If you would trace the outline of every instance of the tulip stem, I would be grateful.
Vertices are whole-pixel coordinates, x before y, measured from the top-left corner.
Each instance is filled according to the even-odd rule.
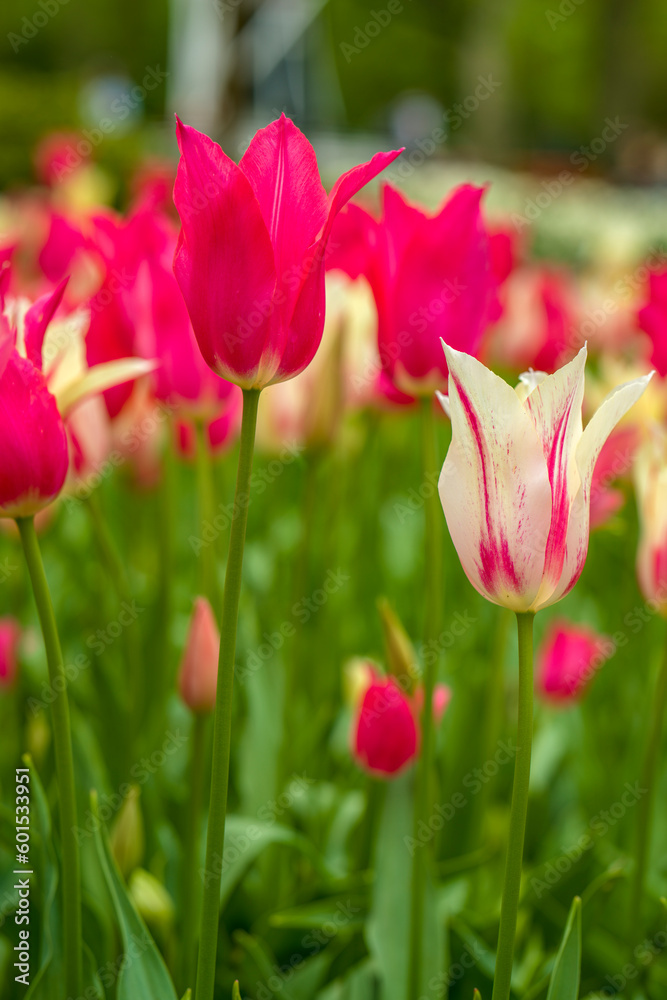
[[[34,595],[44,641],[51,689],[53,696],[51,707],[60,822],[62,859],[63,939],[65,982],[65,995],[73,997],[80,996],[82,981],[82,937],[79,851],[75,834],[77,823],[76,801],[70,716],[63,660],[51,598],[32,517],[16,518]]]
[[[424,695],[421,719],[421,749],[415,779],[414,824],[414,838],[419,846],[423,827],[428,824],[432,809],[431,776],[434,754],[435,732],[433,716],[433,695],[437,675],[438,657],[434,655],[425,657],[423,684]],[[437,491],[425,499],[425,601],[424,648],[428,650],[438,634],[438,622],[441,606],[442,574],[442,516]],[[414,850],[412,863],[410,941],[407,996],[415,998],[421,995],[421,977],[425,892],[428,867],[428,845],[421,845]],[[423,483],[430,482],[437,469],[435,416],[432,400],[429,396],[422,401],[422,461]]]
[[[243,390],[243,412],[233,517],[231,527],[221,615],[221,636],[212,751],[212,773],[207,834],[203,897],[196,988],[196,1000],[213,1000],[214,991],[220,903],[220,892],[229,774],[233,687],[238,613],[241,585],[242,569],[259,394],[259,390]]]
[[[200,528],[203,534],[205,522],[212,524],[215,513],[214,486],[212,472],[211,453],[205,423],[201,420],[196,420],[196,465]],[[200,557],[201,561],[201,592],[217,610],[219,595],[217,582],[215,541],[202,546]]]
[[[492,1000],[509,1000],[519,899],[529,791],[533,722],[533,627],[534,613],[517,613],[519,664],[519,683],[517,749],[515,764],[510,819],[509,835],[501,909],[500,923]]]
[[[644,793],[638,802],[636,864],[634,873],[630,911],[630,926],[634,935],[641,930],[641,909],[651,837],[654,800],[664,718],[667,707],[667,645],[663,657],[652,702],[652,712],[641,772],[640,786]]]
[[[192,749],[190,765],[190,794],[187,809],[183,849],[181,901],[182,962],[183,977],[182,990],[193,987],[196,969],[196,933],[200,904],[199,878],[198,873],[201,862],[200,853],[200,840],[205,768],[205,749],[208,714],[197,712],[193,714],[192,737]]]

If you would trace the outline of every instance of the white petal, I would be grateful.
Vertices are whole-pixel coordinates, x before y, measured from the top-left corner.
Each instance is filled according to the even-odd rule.
[[[513,388],[471,356],[445,347],[449,371],[449,395],[452,425],[452,440],[439,482],[440,497],[450,533],[465,572],[473,586],[489,600],[515,610],[528,610],[537,593],[542,579],[545,549],[551,518],[551,493],[543,451],[530,417]]]
[[[590,488],[594,467],[602,447],[618,422],[641,396],[653,373],[619,386],[610,393],[593,416],[579,439],[575,453],[580,486],[572,504],[567,535],[565,558],[559,582],[551,595],[542,592],[534,610],[551,605],[566,595],[576,582],[583,568],[588,548],[590,517]]]
[[[451,420],[451,415],[449,399],[448,395],[444,394],[439,391],[436,391],[436,396],[443,410],[447,417]]]
[[[539,382],[527,398],[524,404],[533,421],[544,452],[552,495],[552,510],[550,530],[545,553],[544,577],[538,600],[544,595],[552,592],[560,580],[564,564],[571,506],[581,484],[575,457],[575,450],[582,433],[582,412],[586,350],[584,346],[571,362]]]
[[[89,369],[83,377],[56,391],[56,399],[61,415],[66,416],[76,404],[88,397],[99,393],[114,386],[133,380],[154,370],[159,365],[157,361],[134,358],[126,358],[97,365]]]

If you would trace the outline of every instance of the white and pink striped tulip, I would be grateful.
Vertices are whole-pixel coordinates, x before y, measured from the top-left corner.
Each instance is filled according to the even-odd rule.
[[[582,423],[586,347],[582,348],[574,359],[551,375],[532,371],[522,376],[516,390],[474,358],[444,345],[449,373],[449,397],[438,396],[452,423],[452,441],[440,476],[439,491],[449,531],[466,575],[477,591],[490,601],[518,612],[534,612],[557,602],[571,590],[583,570],[588,547],[591,479],[599,452],[618,421],[641,396],[651,376],[644,376],[613,389],[584,429]]]

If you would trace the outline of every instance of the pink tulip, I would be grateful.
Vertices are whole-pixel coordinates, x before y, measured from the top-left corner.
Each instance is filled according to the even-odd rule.
[[[373,671],[370,684],[365,691],[358,707],[353,727],[352,741],[353,753],[358,764],[365,770],[378,777],[393,777],[409,765],[417,755],[419,743],[418,727],[414,710],[410,700],[393,677],[381,677]]]
[[[220,636],[213,612],[207,598],[197,596],[195,600],[184,651],[180,667],[179,684],[182,699],[191,710],[197,712],[208,712],[214,709],[216,697]]]
[[[624,427],[614,431],[602,447],[593,471],[590,496],[590,519],[591,529],[599,527],[608,521],[624,504],[625,496],[622,490],[612,488],[611,484],[620,479],[627,477],[632,467],[634,455],[639,442],[639,433],[637,427]]]
[[[537,682],[538,690],[544,699],[561,703],[574,702],[581,696],[597,671],[613,650],[610,641],[590,628],[576,625],[562,620],[551,623],[537,656]]]
[[[639,327],[648,335],[652,343],[650,362],[661,377],[667,376],[667,269],[649,274],[648,301],[640,310],[638,314]]]
[[[352,752],[359,766],[378,777],[393,777],[414,761],[419,752],[420,742],[419,716],[422,710],[424,697],[423,688],[417,687],[411,697],[405,692],[393,675],[383,676],[370,663],[358,664],[355,674],[355,682],[362,689],[356,693],[359,699],[352,728]],[[433,701],[433,716],[436,726],[440,723],[451,698],[451,691],[445,684],[437,684],[434,690]]]
[[[535,611],[558,601],[573,588],[583,568],[588,548],[590,493],[594,466],[604,444],[616,424],[642,394],[651,376],[644,376],[617,388],[606,398],[583,431],[581,415],[584,387],[585,348],[568,364],[551,376],[539,371],[525,374],[516,390],[471,356],[445,346],[449,372],[449,399],[439,397],[452,416],[452,441],[442,470],[439,491],[450,534],[468,579],[486,599],[518,612]]]
[[[68,468],[68,448],[65,428],[54,397],[49,390],[41,368],[41,351],[46,328],[60,302],[64,288],[61,284],[52,295],[36,302],[26,314],[26,348],[28,357],[21,357],[15,346],[15,334],[4,315],[0,316],[0,517],[30,516],[49,504],[60,493]]]
[[[483,222],[480,207],[483,190],[466,184],[456,189],[436,215],[431,216],[407,202],[397,190],[387,184],[383,190],[383,215],[379,223],[366,216],[367,239],[371,248],[366,268],[378,310],[378,348],[383,369],[393,384],[403,393],[413,396],[431,392],[445,383],[447,368],[440,344],[441,338],[470,354],[478,351],[483,332],[497,310],[496,279],[492,271],[489,238]]]
[[[11,616],[0,618],[0,687],[8,688],[12,686],[16,678],[17,672],[17,651],[21,633],[20,624]]]
[[[210,138],[177,120],[177,133],[181,154],[173,198],[183,223],[173,267],[188,308],[197,340],[206,362],[219,375],[245,388],[258,388],[291,378],[306,368],[314,356],[321,338],[325,313],[324,256],[333,221],[348,200],[397,156],[399,151],[376,154],[371,161],[343,174],[327,197],[321,183],[313,148],[285,115],[256,134],[238,166]]]

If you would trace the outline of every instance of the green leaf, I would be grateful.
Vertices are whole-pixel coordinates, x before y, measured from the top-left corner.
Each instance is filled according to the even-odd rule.
[[[192,992],[191,988],[188,988],[182,999],[183,1000],[191,1000],[192,996]],[[233,995],[233,1000],[235,1000],[234,996],[234,992]]]
[[[163,959],[140,916],[134,906],[110,852],[107,838],[98,821],[96,825],[95,838],[99,861],[113,904],[119,926],[125,955],[132,959],[124,963],[117,980],[117,1000],[136,1000],[140,997],[144,1000],[177,1000],[177,995]],[[94,792],[91,796],[91,806],[94,816],[99,820],[97,798]]]
[[[334,922],[335,926],[353,929],[362,926],[367,904],[365,897],[347,894],[315,900],[303,905],[273,913],[268,920],[273,927],[308,930],[314,928],[321,928],[325,923]]]
[[[482,1000],[481,995],[478,989],[476,987],[474,990],[473,996],[473,1000]]]
[[[235,980],[232,990],[232,1000],[241,1000],[241,994],[240,992],[239,981]]]
[[[578,896],[573,901],[561,944],[555,961],[548,993],[547,1000],[577,1000],[579,991],[581,964],[581,900]]]
[[[242,816],[230,815],[226,820],[221,883],[221,910],[225,906],[235,887],[241,880],[250,866],[267,847],[274,844],[282,844],[300,851],[310,856],[317,865],[321,864],[321,860],[311,842],[294,830],[276,823],[262,822]]]
[[[406,774],[391,782],[387,789],[376,848],[375,865],[375,879],[371,912],[366,925],[367,943],[383,981],[382,1000],[404,1000],[408,971],[408,950],[406,946],[410,933],[410,912],[409,905],[413,859],[407,845],[411,842],[413,833],[413,808],[412,775]],[[430,879],[426,888],[424,913],[422,951],[422,981],[427,982],[444,972],[445,928],[437,913],[437,897]],[[428,850],[422,845],[412,849]]]

